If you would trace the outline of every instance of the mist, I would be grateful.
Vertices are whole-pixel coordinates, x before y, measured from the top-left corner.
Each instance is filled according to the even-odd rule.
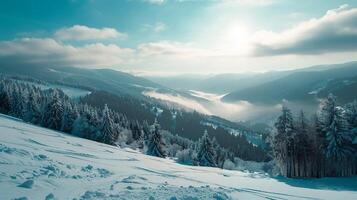
[[[197,111],[198,112],[209,115],[215,115],[235,122],[242,121],[246,121],[263,122],[268,123],[275,119],[276,115],[280,112],[281,108],[281,104],[271,105],[260,105],[254,104],[248,101],[239,101],[232,103],[223,102],[221,98],[225,95],[220,95],[216,94],[193,90],[189,91],[191,95],[198,98],[190,98],[175,94],[175,95],[167,93],[160,93],[154,90],[149,91],[145,91],[143,94],[150,97],[180,105],[184,108]]]

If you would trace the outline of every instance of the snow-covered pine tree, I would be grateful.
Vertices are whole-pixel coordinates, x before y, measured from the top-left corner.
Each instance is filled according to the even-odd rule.
[[[281,171],[282,174],[286,176],[290,177],[292,176],[294,171],[293,166],[293,158],[292,160],[293,152],[293,138],[295,130],[294,131],[293,118],[290,109],[289,110],[286,106],[282,106],[282,114],[278,117],[277,121],[274,125],[276,130],[273,140],[273,151],[275,159],[278,161]]]
[[[11,96],[10,105],[11,109],[10,113],[11,115],[22,119],[24,114],[25,109],[25,102],[26,104],[25,98],[26,100],[25,96],[24,92],[23,92],[21,87],[18,83],[18,85],[14,84],[16,85],[13,85],[13,88]]]
[[[321,117],[323,125],[323,130],[326,134],[326,141],[327,145],[326,150],[326,155],[328,158],[332,158],[336,161],[346,158],[351,154],[351,148],[352,138],[351,131],[349,131],[349,125],[346,118],[345,111],[342,107],[336,106],[336,97],[330,94],[327,99],[322,103],[321,108]]]
[[[225,149],[222,148],[219,144],[215,137],[213,137],[212,142],[213,149],[215,153],[216,157],[215,155],[215,161],[218,167],[223,168],[223,165],[226,159],[226,153]]]
[[[336,105],[336,97],[331,94],[329,94],[328,98],[323,102],[322,102],[320,115],[323,126],[323,131],[325,132],[326,148],[326,156],[329,161],[329,175],[338,176],[344,176],[345,174],[346,163],[349,163],[348,159],[352,156],[353,152],[352,144],[353,136],[348,123],[345,110],[341,107]]]
[[[30,89],[29,92],[26,105],[25,107],[24,118],[25,121],[30,122],[35,124],[39,124],[41,122],[41,118],[42,112],[40,108],[39,102],[39,98],[34,90],[35,89]]]
[[[59,96],[59,93],[56,88],[55,90],[53,90],[51,94],[52,94],[51,99],[47,105],[44,111],[45,112],[43,116],[42,122],[43,126],[44,126],[51,129],[60,130],[62,126],[62,118],[64,110],[63,101]]]
[[[114,145],[116,141],[117,137],[113,120],[111,114],[110,116],[110,111],[106,103],[103,110],[102,119],[101,135],[99,139],[99,141],[100,141],[107,144]]]
[[[131,132],[132,132],[132,136],[133,140],[138,141],[139,141],[142,136],[142,130],[138,122],[139,121],[134,121],[136,122],[132,122],[130,126]]]
[[[203,135],[200,139],[199,141],[198,152],[197,157],[199,165],[202,166],[216,167],[217,166],[216,159],[216,154],[215,154],[211,139],[210,139],[207,131],[206,129]]]
[[[166,153],[164,148],[165,146],[165,144],[162,138],[160,127],[156,120],[153,126],[153,130],[150,133],[148,137],[148,139],[146,143],[146,153],[149,155],[159,157],[166,157]]]
[[[78,116],[79,114],[76,105],[71,106],[73,105],[68,101],[65,101],[64,110],[62,121],[62,124],[61,131],[65,132],[70,133],[72,132],[74,123]]]

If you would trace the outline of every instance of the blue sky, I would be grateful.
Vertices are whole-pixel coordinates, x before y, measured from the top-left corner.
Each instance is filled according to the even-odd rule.
[[[308,1],[277,0],[131,0],[13,0],[1,0],[0,5],[0,64],[11,64],[11,58],[21,57],[22,63],[16,64],[58,65],[98,68],[112,68],[141,74],[219,73],[281,70],[327,63],[346,62],[356,58],[357,30],[357,1],[339,1],[314,0]]]

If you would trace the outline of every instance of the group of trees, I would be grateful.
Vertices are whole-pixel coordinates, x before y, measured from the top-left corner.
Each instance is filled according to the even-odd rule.
[[[309,121],[302,110],[295,119],[288,107],[283,106],[282,113],[278,118],[275,124],[275,133],[272,140],[272,144],[274,156],[277,161],[283,175],[290,177],[314,177],[337,176],[349,176],[357,174],[357,102],[349,103],[343,106],[337,105],[336,101],[336,97],[331,94],[320,104],[319,110]]]
[[[233,154],[219,145],[215,138],[210,138],[207,132],[196,142],[171,133],[167,131],[162,130],[160,124],[155,120],[154,124],[150,125],[144,120],[141,124],[137,121],[131,121],[127,119],[126,115],[112,110],[106,105],[101,109],[81,103],[69,98],[61,89],[42,89],[32,84],[3,77],[0,77],[0,112],[6,114],[22,119],[27,122],[52,129],[69,133],[84,138],[112,145],[127,145],[132,147],[141,149],[149,155],[160,157],[177,157],[179,162],[187,164],[215,167],[222,167],[227,158],[234,159]]]
[[[194,111],[190,112],[183,109],[178,109],[171,106],[166,106],[152,99],[147,101],[139,98],[135,98],[128,96],[120,96],[102,91],[94,91],[89,94],[80,98],[80,103],[91,105],[91,106],[103,108],[106,103],[113,111],[119,112],[125,115],[129,121],[146,121],[149,123],[154,123],[156,119],[158,124],[160,124],[161,129],[169,131],[173,134],[190,140],[197,141],[201,138],[205,130],[207,130],[210,136],[216,140],[223,148],[228,149],[235,155],[233,156],[249,161],[265,162],[270,160],[270,158],[265,150],[261,146],[257,146],[249,142],[249,140],[245,135],[254,134],[265,134],[263,133],[258,133],[254,130],[249,129],[244,126],[239,126],[232,122],[233,126],[237,126],[233,129],[240,131],[238,132],[242,134],[232,134],[230,129],[225,128],[222,126],[212,126],[209,124],[202,122],[209,122],[210,118],[200,113]]]

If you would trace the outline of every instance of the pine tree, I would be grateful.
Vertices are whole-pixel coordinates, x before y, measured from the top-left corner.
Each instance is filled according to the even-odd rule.
[[[10,111],[10,100],[9,96],[7,92],[3,90],[3,91],[0,92],[0,112],[6,114],[8,114]]]
[[[293,151],[293,140],[295,131],[293,123],[293,118],[290,110],[286,106],[282,106],[282,114],[278,117],[277,121],[274,125],[276,130],[273,140],[273,149],[274,155],[277,160],[278,161],[283,174],[289,177],[293,176],[294,169],[293,156],[294,152]]]
[[[200,166],[208,166],[213,167],[217,166],[217,164],[215,158],[216,156],[213,147],[211,139],[209,137],[207,130],[205,130],[204,135],[200,138],[199,142],[197,159]]]
[[[107,144],[114,145],[116,141],[117,137],[113,120],[110,114],[110,111],[107,105],[105,104],[103,111],[102,118],[102,122],[101,135],[99,139],[99,141],[100,141]]]
[[[75,121],[77,118],[79,114],[76,106],[74,105],[73,107],[72,104],[68,101],[65,102],[63,117],[62,120],[62,124],[61,131],[65,132],[70,133],[72,132]]]
[[[308,170],[308,166],[309,162],[308,155],[310,155],[311,151],[311,142],[308,134],[308,124],[307,120],[303,111],[301,109],[298,119],[296,127],[297,131],[296,130],[295,141],[295,152],[296,152],[294,156],[296,161],[297,161],[297,176],[302,177],[307,177]]]
[[[352,137],[348,124],[344,109],[341,107],[336,106],[336,97],[330,94],[325,102],[322,103],[321,109],[321,113],[323,125],[323,130],[326,134],[326,141],[327,145],[326,150],[326,156],[335,160],[336,161],[346,158],[351,154],[351,149]]]
[[[52,93],[52,100],[47,104],[43,118],[42,122],[44,126],[51,129],[60,130],[62,126],[62,117],[64,110],[62,99],[60,99],[59,94],[57,90],[54,90]]]
[[[11,102],[10,106],[11,110],[10,114],[14,116],[22,119],[24,115],[25,101],[26,98],[25,97],[24,93],[21,88],[20,85],[14,85],[13,92],[12,90],[11,98],[10,102]]]
[[[165,144],[163,141],[162,136],[160,130],[160,125],[159,125],[156,120],[153,126],[153,129],[148,137],[148,139],[146,143],[147,149],[146,153],[149,155],[155,156],[158,157],[162,157],[162,158],[166,157],[166,153],[164,149],[165,145]]]
[[[134,139],[132,140],[139,141],[142,136],[142,130],[138,122],[139,121],[134,121],[136,122],[131,123],[130,127],[131,126],[132,137]]]
[[[33,89],[32,88],[29,92],[28,98],[27,99],[27,103],[25,108],[24,119],[25,121],[30,122],[35,124],[39,124],[41,121],[41,113],[38,96],[37,95]]]

